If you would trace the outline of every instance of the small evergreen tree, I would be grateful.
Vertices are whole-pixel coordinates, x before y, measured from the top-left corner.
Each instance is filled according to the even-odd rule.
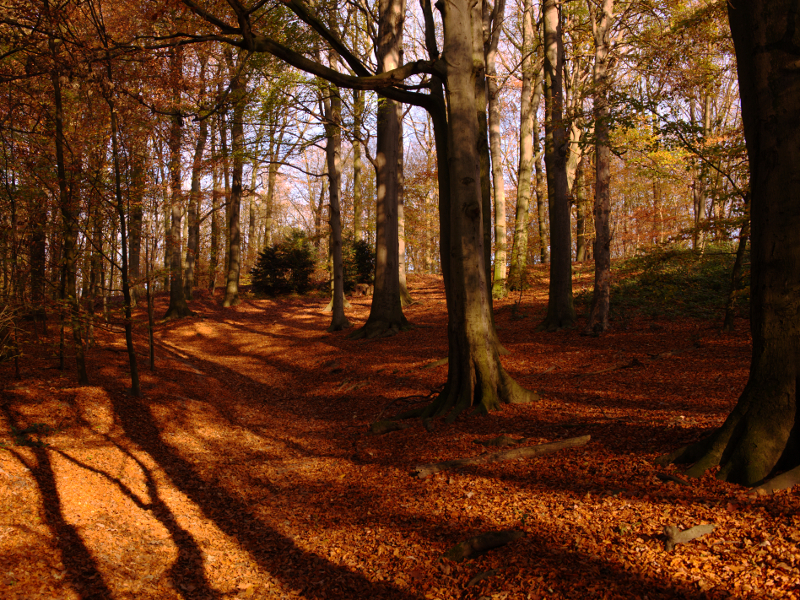
[[[259,255],[256,264],[251,271],[253,291],[269,295],[278,295],[292,293],[303,293],[311,287],[311,278],[315,265],[315,250],[304,231],[293,230],[282,241],[264,249]]]

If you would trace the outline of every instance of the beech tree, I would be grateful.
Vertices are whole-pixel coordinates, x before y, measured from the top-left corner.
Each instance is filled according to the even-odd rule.
[[[551,331],[573,326],[575,322],[572,290],[571,239],[570,212],[568,194],[567,161],[569,150],[563,112],[563,65],[564,57],[561,6],[560,0],[544,0],[542,11],[545,80],[544,85],[546,110],[545,125],[546,134],[545,151],[549,205],[551,246],[549,295],[547,315],[542,326]]]
[[[739,0],[728,4],[728,15],[735,48],[745,137],[750,164],[751,204],[751,329],[753,348],[748,382],[736,406],[722,426],[708,437],[663,458],[662,462],[693,463],[687,473],[696,477],[719,464],[718,478],[747,485],[757,485],[776,470],[794,468],[793,475],[787,478],[788,486],[798,482],[800,475],[800,429],[797,425],[797,402],[800,361],[800,235],[800,187],[792,183],[800,180],[800,79],[797,68],[800,52],[797,34],[800,18],[795,2],[788,0]]]

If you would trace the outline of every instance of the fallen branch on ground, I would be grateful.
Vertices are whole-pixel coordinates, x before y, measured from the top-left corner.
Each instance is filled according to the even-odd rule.
[[[538,445],[519,448],[471,457],[417,466],[414,471],[415,476],[422,479],[439,472],[456,469],[466,466],[498,462],[520,458],[531,458],[548,454],[563,449],[585,445],[590,439],[589,435],[571,438],[565,440]]]
[[[503,435],[487,440],[473,440],[473,443],[479,444],[488,447],[493,447],[516,446],[531,440],[531,438],[514,438],[504,435]]]
[[[716,529],[716,525],[710,524],[698,525],[682,531],[676,526],[664,526],[664,532],[666,537],[665,544],[665,550],[670,551],[678,544],[683,544],[712,532]]]
[[[474,557],[487,551],[507,544],[524,536],[523,532],[514,530],[502,530],[504,531],[490,532],[479,535],[457,544],[445,553],[443,557],[456,562],[460,562],[468,558]]]

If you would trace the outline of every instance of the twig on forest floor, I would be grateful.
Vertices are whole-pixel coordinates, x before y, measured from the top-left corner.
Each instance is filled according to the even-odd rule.
[[[465,588],[469,588],[475,586],[480,582],[499,573],[499,569],[490,569],[492,570],[482,572],[476,575],[466,584]]]
[[[428,369],[433,368],[447,364],[448,364],[450,358],[446,357],[444,358],[443,358],[423,366],[422,369]]]
[[[473,537],[454,546],[444,554],[444,558],[447,558],[455,562],[460,562],[468,558],[474,557],[487,551],[507,544],[524,536],[523,532],[515,530],[504,530],[502,531],[490,532]]]
[[[567,448],[582,446],[588,443],[590,439],[589,434],[556,442],[524,447],[471,457],[416,466],[413,475],[422,479],[439,472],[456,469],[467,466],[492,463],[521,458],[531,458],[548,454]]]
[[[681,485],[687,486],[691,486],[691,483],[687,480],[681,477],[667,473],[656,473],[657,478],[662,481],[669,481],[677,483]]]
[[[676,526],[664,526],[664,533],[666,537],[665,544],[665,551],[671,551],[677,544],[683,544],[712,532],[716,529],[716,525],[710,524],[698,525],[682,531]]]

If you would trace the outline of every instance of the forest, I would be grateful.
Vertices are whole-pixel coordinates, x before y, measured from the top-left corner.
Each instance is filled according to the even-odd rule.
[[[4,0],[0,14],[0,261],[0,596],[10,598],[799,598],[800,430],[796,422],[800,351],[800,12],[791,0],[438,0],[132,0]]]

